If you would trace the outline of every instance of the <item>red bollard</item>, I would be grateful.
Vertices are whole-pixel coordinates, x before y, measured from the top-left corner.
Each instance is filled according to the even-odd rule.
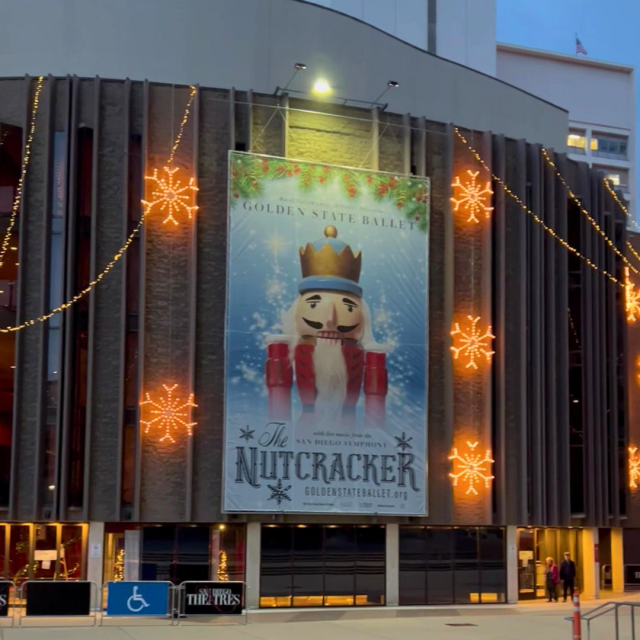
[[[573,640],[581,640],[581,624],[580,601],[579,592],[578,588],[574,588],[573,599]]]

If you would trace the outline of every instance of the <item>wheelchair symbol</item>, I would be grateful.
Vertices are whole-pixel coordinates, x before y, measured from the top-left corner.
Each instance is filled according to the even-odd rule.
[[[133,590],[133,594],[128,598],[127,603],[127,608],[133,613],[137,613],[150,606],[145,600],[142,595],[138,595],[138,587],[134,585]]]

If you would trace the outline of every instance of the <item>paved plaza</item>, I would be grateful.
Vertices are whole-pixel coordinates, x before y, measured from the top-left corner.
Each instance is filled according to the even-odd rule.
[[[26,620],[23,628],[0,627],[0,640],[301,640],[362,640],[366,638],[387,640],[572,640],[571,624],[563,618],[571,614],[571,604],[548,605],[537,603],[530,605],[495,607],[442,609],[394,609],[363,611],[348,610],[283,612],[256,612],[250,615],[248,624],[212,622],[208,620],[187,621],[177,626],[140,620],[135,620],[121,626],[114,620],[105,621],[105,626],[92,627],[80,626],[78,621],[73,621],[73,626],[44,627],[45,621]],[[592,622],[591,640],[614,640],[614,622],[612,614]],[[629,613],[620,617],[620,640],[631,640]],[[584,607],[588,611],[599,603],[590,602]],[[586,627],[582,639],[587,640]]]

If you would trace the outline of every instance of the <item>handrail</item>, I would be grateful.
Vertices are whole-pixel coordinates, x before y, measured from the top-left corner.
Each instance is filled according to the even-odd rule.
[[[615,640],[619,640],[619,609],[623,607],[630,607],[631,611],[631,636],[632,640],[636,640],[635,629],[635,609],[640,607],[640,602],[628,601],[611,601],[602,604],[583,615],[581,619],[587,623],[587,640],[590,640],[590,625],[591,621],[611,612],[615,613]],[[565,617],[565,620],[572,621],[573,617]]]

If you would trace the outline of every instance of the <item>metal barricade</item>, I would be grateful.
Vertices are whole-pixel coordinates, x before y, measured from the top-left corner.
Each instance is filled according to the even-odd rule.
[[[158,619],[169,618],[170,626],[174,626],[174,620],[179,608],[177,593],[178,589],[171,581],[157,581],[140,580],[136,581],[109,581],[104,583],[101,590],[100,607],[101,614],[100,625],[102,627],[105,618],[143,618]],[[148,594],[138,592],[138,585],[163,585],[167,587],[167,596],[164,613],[153,613],[145,614],[145,608],[152,608],[156,603],[151,604],[146,601],[144,596]],[[109,613],[109,585],[118,585],[126,589],[128,584],[131,588],[131,595],[127,600],[127,605],[128,612],[122,613]],[[105,606],[104,598],[105,588],[107,597]]]
[[[178,596],[178,626],[182,617],[240,617],[244,620],[244,624],[248,625],[248,608],[246,604],[246,595],[247,587],[245,581],[184,581],[176,589]],[[208,612],[196,613],[187,613],[186,600],[186,593],[188,585],[214,585],[218,588],[222,588],[227,585],[242,585],[241,590],[241,611],[239,614],[233,613]],[[211,607],[215,609],[217,606],[212,604]]]
[[[10,581],[0,581],[0,622],[6,619],[11,621],[10,627],[13,627],[15,623],[16,599],[16,590],[13,583]],[[11,601],[11,596],[12,592],[14,597],[13,607]],[[0,627],[10,626],[0,624]],[[13,612],[9,615],[10,610]]]
[[[97,598],[101,590],[95,582],[91,581],[34,580],[28,580],[21,584],[19,591],[21,603],[18,619],[18,628],[22,627],[23,618],[85,618],[89,618],[93,620],[92,626],[97,626],[97,611],[98,607],[94,606],[97,602]],[[70,585],[89,585],[89,590],[88,614],[81,614],[65,613],[45,615],[28,615],[29,598],[28,587],[29,584],[50,585],[55,585],[61,589],[68,589]],[[24,607],[24,614],[21,608]],[[15,605],[14,607],[14,617],[15,615]]]

